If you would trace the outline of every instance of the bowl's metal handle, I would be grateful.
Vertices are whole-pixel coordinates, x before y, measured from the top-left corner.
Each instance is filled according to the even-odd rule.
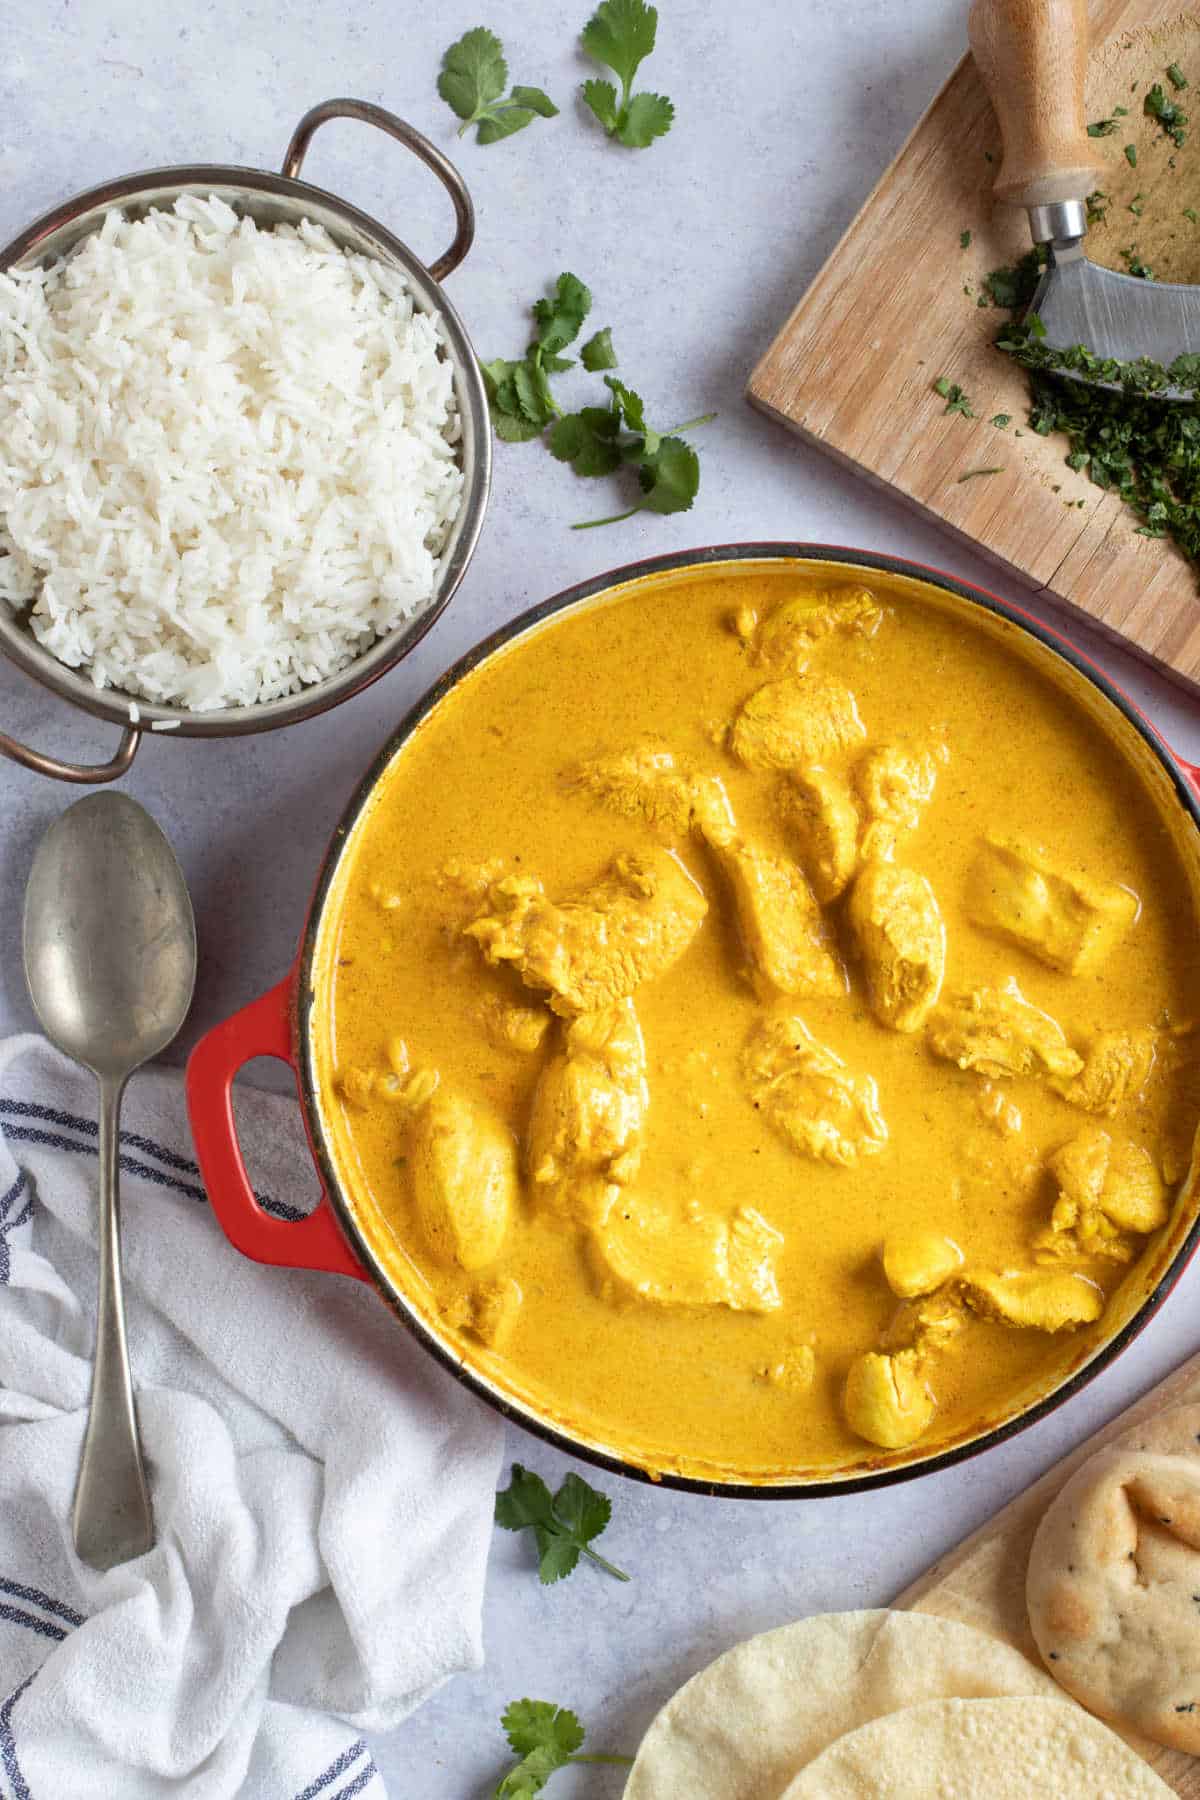
[[[456,233],[451,246],[440,258],[428,265],[430,276],[440,282],[460,265],[471,247],[475,231],[474,207],[468,190],[458,170],[426,137],[405,121],[376,104],[349,98],[336,98],[317,105],[304,115],[293,133],[282,164],[282,175],[293,180],[299,178],[304,158],[315,131],[325,122],[339,118],[354,119],[374,125],[405,145],[435,173],[449,194],[455,209]]]
[[[5,733],[0,732],[0,755],[18,763],[36,773],[55,779],[79,785],[103,784],[120,778],[128,771],[141,741],[142,731],[129,725],[124,729],[116,754],[105,764],[91,765],[66,762],[22,744]]]

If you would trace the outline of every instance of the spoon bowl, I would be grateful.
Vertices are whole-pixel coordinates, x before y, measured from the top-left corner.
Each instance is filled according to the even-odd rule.
[[[110,791],[87,796],[68,809],[50,828],[36,852],[27,887],[24,916],[24,957],[27,982],[36,1015],[51,1043],[95,1074],[100,1086],[99,1302],[92,1394],[74,1510],[75,1543],[82,1560],[105,1569],[151,1547],[153,1524],[135,1413],[125,1331],[119,1240],[119,1108],[129,1075],[168,1046],[186,1019],[194,988],[196,961],[194,918],[186,884],[170,844],[150,815],[127,795]]]

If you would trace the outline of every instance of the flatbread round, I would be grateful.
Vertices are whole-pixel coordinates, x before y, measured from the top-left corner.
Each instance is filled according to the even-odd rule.
[[[643,1738],[623,1800],[779,1800],[791,1778],[835,1739],[875,1718],[925,1699],[1003,1695],[1056,1695],[1055,1684],[1020,1652],[965,1625],[927,1615],[884,1609],[815,1616],[747,1640],[699,1672],[658,1713]]]
[[[787,1789],[783,1800],[917,1800],[1108,1800],[1154,1800],[1173,1791],[1109,1728],[1062,1698],[997,1698],[976,1700],[947,1699],[904,1708],[845,1735],[809,1764]]]
[[[1188,1407],[1160,1416],[1089,1459],[1067,1482],[1040,1523],[1030,1555],[1026,1593],[1031,1627],[1044,1661],[1061,1685],[1094,1712],[1189,1754],[1200,1755],[1200,1460],[1194,1427],[1200,1422],[1200,1409]]]

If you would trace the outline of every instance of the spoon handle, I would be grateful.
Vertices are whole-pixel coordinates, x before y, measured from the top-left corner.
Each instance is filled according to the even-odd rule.
[[[89,1415],[74,1503],[73,1528],[76,1551],[81,1559],[97,1569],[108,1569],[148,1550],[153,1542],[153,1522],[135,1410],[125,1326],[119,1234],[119,1114],[125,1079],[100,1079],[99,1285],[95,1358]]]

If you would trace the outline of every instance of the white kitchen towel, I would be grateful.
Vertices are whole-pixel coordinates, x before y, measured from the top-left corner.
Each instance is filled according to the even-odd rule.
[[[100,1575],[75,1558],[68,1523],[88,1401],[95,1311],[97,1135],[94,1084],[39,1037],[0,1040],[0,1795],[3,1800],[229,1800],[379,1800],[385,1790],[360,1732],[394,1726],[452,1673],[480,1666],[482,1590],[501,1446],[500,1423],[415,1346],[369,1288],[346,1278],[259,1268],[228,1246],[208,1208],[191,1149],[180,1076],[150,1070],[133,1078],[121,1122],[123,1239],[130,1344],[155,1511],[156,1545],[139,1559]],[[284,1217],[316,1188],[290,1098],[239,1089],[238,1116],[249,1168],[263,1202]]]

